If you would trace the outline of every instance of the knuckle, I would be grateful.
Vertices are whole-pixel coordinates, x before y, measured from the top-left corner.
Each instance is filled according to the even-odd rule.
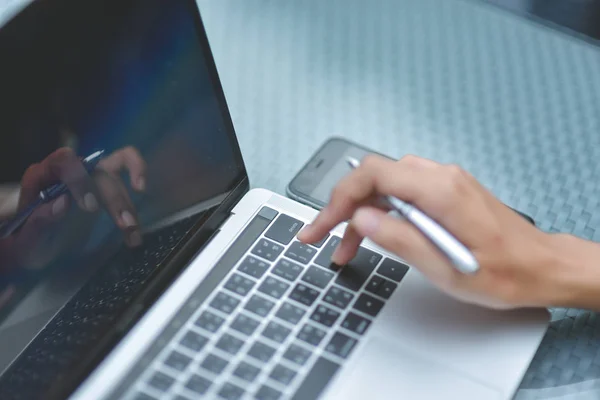
[[[397,162],[401,165],[403,165],[409,168],[417,168],[421,166],[422,164],[422,159],[414,155],[410,154],[404,156]]]
[[[444,194],[448,196],[455,197],[461,195],[464,191],[466,187],[467,181],[466,176],[463,170],[459,166],[455,165],[451,165],[446,167],[445,178],[446,185],[445,186],[446,193]]]
[[[379,163],[379,157],[375,155],[371,154],[365,156],[361,162],[361,166],[362,166],[366,169],[371,169],[376,168]]]

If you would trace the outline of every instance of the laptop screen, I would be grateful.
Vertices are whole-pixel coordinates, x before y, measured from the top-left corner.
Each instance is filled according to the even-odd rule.
[[[107,279],[114,296],[130,297],[198,221],[206,218],[245,177],[244,168],[200,26],[195,2],[186,0],[47,0],[34,2],[0,31],[0,222],[0,334],[43,312],[55,314],[65,299],[81,291],[81,286],[93,278],[98,286]],[[88,288],[88,295],[101,302],[94,314],[101,313],[104,301],[100,289]]]

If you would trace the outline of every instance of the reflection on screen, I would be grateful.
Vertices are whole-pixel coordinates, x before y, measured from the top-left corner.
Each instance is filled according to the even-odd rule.
[[[585,36],[596,41],[600,39],[600,1],[596,0],[483,0],[515,13],[527,17],[532,17],[536,19],[550,23],[551,26],[566,31],[571,31]]]
[[[105,261],[118,252],[153,254],[156,262],[181,238],[181,231],[158,238],[154,232],[184,223],[188,230],[193,220],[214,207],[240,177],[240,167],[212,86],[189,1],[179,0],[53,0],[37,2],[0,32],[1,71],[0,76],[0,184],[20,183],[21,189],[18,206],[11,215],[4,215],[0,243],[0,306],[13,305],[32,284],[51,274],[68,274]]]

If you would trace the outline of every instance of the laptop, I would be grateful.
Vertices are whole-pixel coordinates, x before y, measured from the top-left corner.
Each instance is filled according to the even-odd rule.
[[[251,188],[197,4],[189,0],[46,0],[31,3],[0,30],[0,53],[2,57],[2,139],[13,146],[4,155],[25,168],[65,145],[82,158],[102,148],[109,157],[124,148],[135,148],[145,163],[146,190],[134,191],[126,169],[113,177],[125,191],[142,227],[143,241],[139,246],[126,246],[122,233],[105,210],[90,216],[74,205],[52,226],[53,238],[62,244],[51,251],[33,239],[24,248],[28,259],[36,260],[36,268],[23,267],[2,275],[3,301],[0,308],[1,398],[139,399],[284,399],[447,398],[508,399],[513,396],[545,332],[549,318],[546,310],[492,311],[453,301],[434,287],[416,270],[366,239],[352,262],[339,269],[329,261],[344,232],[343,223],[320,242],[310,246],[296,241],[296,233],[316,216],[316,211],[263,188]]]

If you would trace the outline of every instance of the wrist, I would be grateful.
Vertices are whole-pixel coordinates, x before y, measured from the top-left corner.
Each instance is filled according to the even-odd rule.
[[[541,273],[544,274],[549,284],[545,291],[544,296],[545,303],[551,307],[563,307],[600,310],[600,245],[596,243],[565,234],[548,234],[548,256],[547,265],[541,267]]]

